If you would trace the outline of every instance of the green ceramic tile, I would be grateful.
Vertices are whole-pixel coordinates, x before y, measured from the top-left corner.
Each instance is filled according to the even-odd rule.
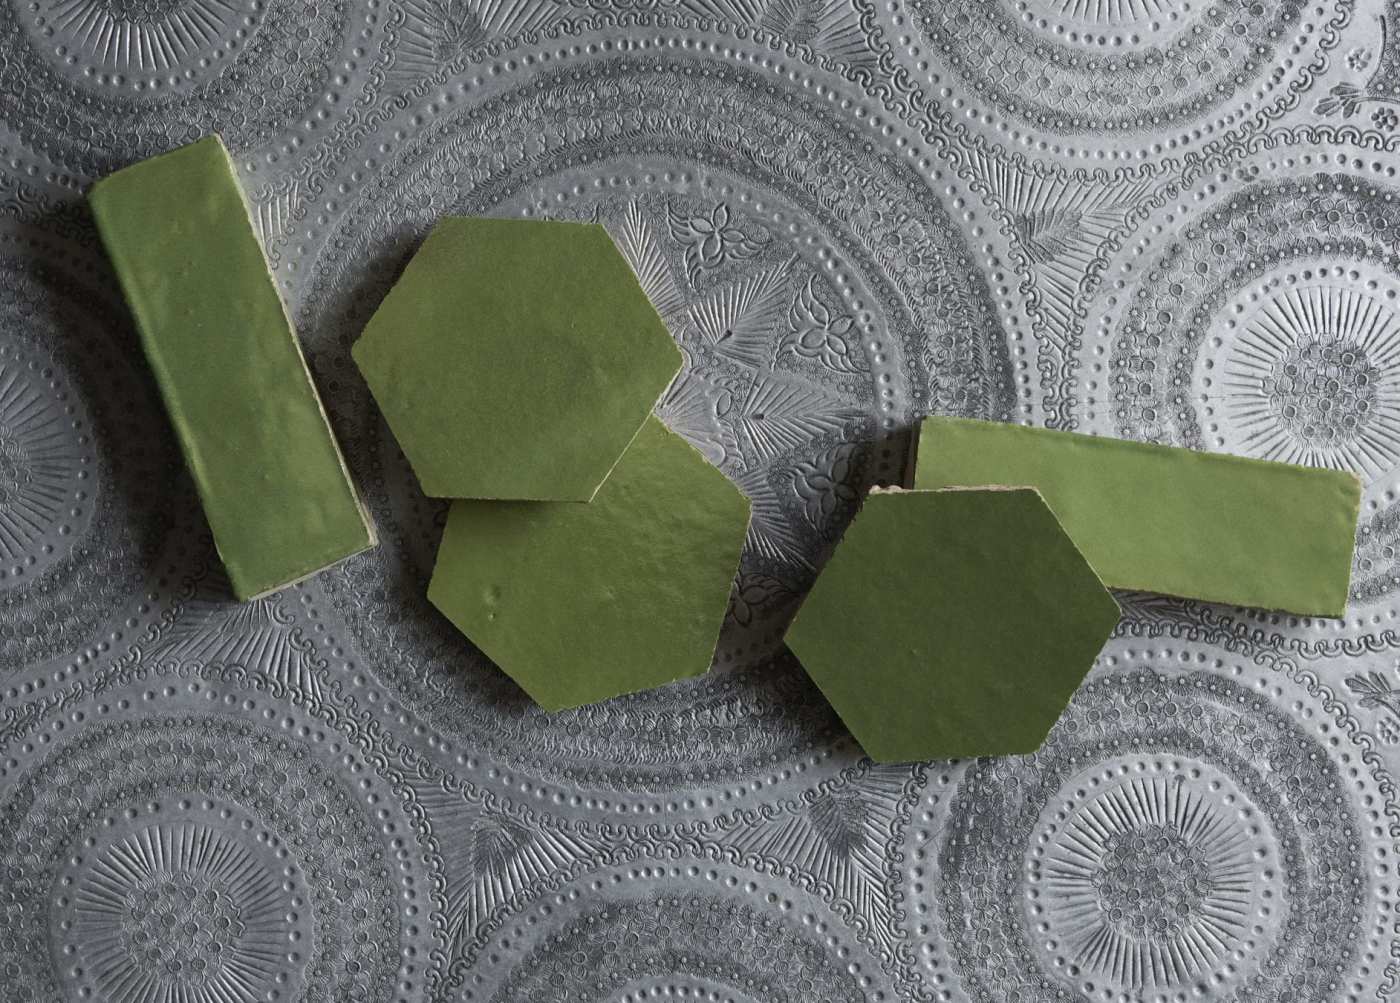
[[[546,710],[572,707],[698,675],[708,670],[748,526],[749,502],[715,467],[653,417],[649,417],[591,503],[458,501],[452,504],[428,596],[474,643]]]
[[[266,263],[230,162],[219,138],[213,136],[118,172],[94,185],[88,200],[131,310],[236,596],[245,599],[278,589],[374,544],[374,532],[351,481]]]
[[[1039,747],[1117,623],[1119,609],[1038,494],[1030,489],[911,491],[894,489],[871,492],[800,608],[785,641],[869,756],[883,762],[1029,753]]]
[[[1028,485],[1038,488],[1104,582],[1110,586],[1310,615],[1341,616],[1345,608],[1360,499],[1360,483],[1353,474],[1147,444],[964,419],[929,418],[921,430],[914,486],[924,488],[993,484]]]
[[[680,366],[680,353],[625,260],[601,225],[516,219],[446,218],[437,224],[369,323],[352,354],[426,493],[437,497],[585,501],[592,496]]]

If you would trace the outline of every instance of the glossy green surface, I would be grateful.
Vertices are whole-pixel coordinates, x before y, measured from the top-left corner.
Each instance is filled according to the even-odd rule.
[[[430,600],[547,711],[580,705],[698,675],[709,669],[748,525],[749,503],[739,490],[683,440],[649,417],[591,503],[455,501],[451,509],[428,593]]]
[[[652,307],[627,262],[601,225],[515,219],[447,218],[438,223],[370,321],[352,354],[426,493],[437,497],[584,501],[590,499],[680,366],[679,349]]]
[[[1039,746],[1083,678],[1118,620],[1118,608],[1035,490],[873,491],[802,604],[785,640],[868,755],[883,762],[1031,753]]]
[[[997,484],[1034,486],[1039,490],[1104,582],[1110,586],[1310,615],[1341,616],[1345,609],[1360,500],[1360,483],[1353,474],[1147,444],[964,419],[929,418],[921,429],[914,486],[921,488]]]
[[[95,184],[88,196],[93,214],[135,320],[235,594],[243,600],[280,588],[374,544],[374,533],[351,481],[266,263],[230,162],[219,138],[214,136],[125,169]]]

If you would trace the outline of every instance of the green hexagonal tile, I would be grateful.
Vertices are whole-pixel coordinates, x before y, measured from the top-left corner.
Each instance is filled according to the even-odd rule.
[[[680,366],[681,354],[626,262],[601,225],[517,219],[447,218],[437,224],[370,321],[351,353],[428,496],[460,498],[584,501],[592,497]]]
[[[741,491],[688,444],[650,416],[590,503],[457,501],[451,509],[428,593],[430,601],[547,711],[576,706],[698,675],[709,669],[748,526],[749,504]]]
[[[872,492],[808,595],[787,634],[787,643],[865,750],[874,759],[885,762],[1030,753],[1041,744],[1118,621],[1118,607],[1035,490],[1012,488]]]

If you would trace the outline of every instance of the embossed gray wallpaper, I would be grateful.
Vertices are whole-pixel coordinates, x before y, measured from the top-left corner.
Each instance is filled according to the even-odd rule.
[[[0,1000],[183,1003],[458,1001],[1380,1001],[1400,999],[1400,500],[1400,1],[1365,0],[0,0]],[[348,347],[429,224],[445,212],[600,219],[628,254],[687,357],[657,412],[743,487],[756,515],[713,673],[698,682],[546,717],[427,605],[423,594],[444,510],[422,496],[350,361]],[[1022,758],[873,767],[776,640],[867,484],[901,476],[904,428],[925,412],[990,417],[1358,470],[1367,483],[1349,616],[1320,622],[1130,594],[1119,632],[1041,752]],[[215,129],[225,135],[256,204],[258,227],[384,546],[266,601],[233,605],[134,333],[81,202],[95,176]]]

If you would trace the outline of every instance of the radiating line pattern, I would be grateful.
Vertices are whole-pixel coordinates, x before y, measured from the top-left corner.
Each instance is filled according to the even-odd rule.
[[[977,158],[979,175],[985,177],[990,199],[1004,215],[1014,251],[1025,258],[1027,309],[1037,321],[1037,350],[1046,358],[1064,351],[1077,335],[1083,295],[1103,266],[1098,260],[1105,243],[1122,229],[1136,207],[1148,200],[1160,182],[1145,176],[1129,175],[1108,180],[1074,178],[1042,172],[979,150],[971,155]]]
[[[301,193],[298,179],[292,179],[284,184],[261,191],[252,203],[252,219],[261,241],[265,248],[287,233],[296,212]]]
[[[897,831],[895,820],[909,774],[898,767],[877,767],[851,784],[815,791],[796,811],[764,813],[715,836],[720,845],[737,849],[745,858],[759,860],[780,873],[802,874],[831,887],[839,900],[849,904],[858,920],[883,947],[893,948],[894,908],[884,884],[889,842]]]
[[[1365,472],[1374,477],[1394,467],[1400,458],[1400,325],[1392,308],[1361,290],[1341,285],[1314,285],[1289,289],[1265,302],[1245,323],[1225,361],[1222,377],[1225,410],[1242,435],[1245,447],[1261,458]]]
[[[79,649],[112,630],[110,616],[127,605],[147,575],[156,574],[172,548],[188,545],[195,528],[175,517],[186,496],[178,472],[179,455],[155,389],[142,375],[146,368],[123,306],[118,314],[112,297],[99,296],[77,260],[59,264],[37,255],[29,264],[12,254],[0,236],[0,436],[5,459],[0,462],[0,530],[0,676]],[[164,616],[173,597],[149,595],[143,610],[119,614],[132,641],[140,634],[136,626]]]
[[[490,40],[539,31],[558,21],[568,8],[555,0],[403,0],[404,22],[397,51],[389,74],[392,82],[402,88],[429,77]]]
[[[814,51],[856,69],[873,71],[878,58],[860,21],[858,6],[849,0],[681,0],[680,7],[701,16],[734,24],[747,25],[768,29],[793,42],[808,46]]]
[[[788,303],[788,274],[791,261],[754,273],[737,283],[720,288],[690,307],[690,314],[695,326],[717,353],[754,367],[760,367],[771,360],[775,350],[773,334]]]
[[[738,426],[756,457],[763,461],[771,460],[786,451],[798,448],[825,435],[836,435],[848,424],[854,424],[860,417],[854,406],[832,398],[830,394],[812,387],[761,379],[755,381],[740,410]]]
[[[50,25],[67,40],[69,46],[82,52],[90,64],[121,70],[160,72],[179,68],[204,51],[235,42],[234,34],[246,12],[242,7],[224,0],[57,0],[50,18]]]
[[[225,833],[198,822],[153,825],[105,847],[79,877],[70,942],[82,953],[90,980],[110,1003],[250,1003],[268,998],[287,962],[290,903],[277,878],[250,851]]]
[[[454,954],[460,951],[502,913],[521,900],[558,881],[602,850],[599,840],[585,832],[531,815],[507,813],[465,800],[460,791],[446,787],[424,788],[420,794],[420,803],[429,810],[440,830],[438,845],[444,863],[446,911]]]
[[[0,562],[11,563],[40,558],[45,539],[81,508],[75,496],[83,454],[74,417],[54,394],[68,395],[50,369],[48,388],[37,385],[37,362],[6,351],[0,353]]]
[[[657,238],[655,230],[639,202],[634,200],[629,202],[621,223],[613,235],[622,253],[626,256],[650,302],[664,320],[673,321],[686,306],[686,298],[682,293],[669,261]]]
[[[1040,865],[1046,896],[1047,922],[1061,953],[1069,956],[1076,967],[1125,986],[1169,987],[1212,971],[1238,946],[1250,920],[1249,907],[1256,872],[1255,843],[1240,824],[1204,794],[1184,786],[1182,777],[1153,777],[1122,783],[1092,797],[1053,835],[1051,848]]]
[[[235,153],[258,147],[291,123],[324,130],[354,103],[361,92],[346,74],[380,61],[396,20],[365,4],[319,0],[24,0],[0,5],[0,37],[5,37],[0,83],[6,128],[40,161],[51,162],[75,197],[96,177],[217,131]],[[249,170],[250,196],[256,197],[265,184],[287,180],[278,172]],[[384,74],[376,72],[364,97],[382,90]]]
[[[324,697],[314,646],[304,635],[305,627],[289,610],[283,594],[240,603],[233,602],[226,576],[220,571],[211,576],[210,585],[187,604],[184,617],[173,624],[166,638],[152,649],[152,660],[210,671],[243,671],[287,694],[319,701]]]
[[[1158,17],[1189,5],[1176,0],[1044,0],[1044,6],[1063,16],[1100,25],[1111,24],[1126,24]]]

